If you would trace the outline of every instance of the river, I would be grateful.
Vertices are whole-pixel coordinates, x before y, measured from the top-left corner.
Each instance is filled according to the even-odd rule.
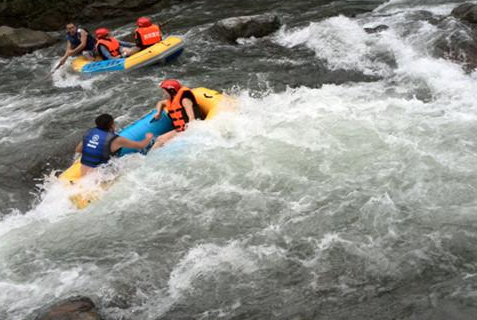
[[[304,1],[195,1],[190,4],[179,3],[152,16],[160,21],[175,17],[164,31],[185,38],[186,50],[173,64],[84,78],[65,68],[47,78],[62,53],[64,43],[20,57],[0,60],[0,306],[0,319],[22,319],[43,306],[68,296],[81,295],[92,297],[108,319],[474,319],[477,311],[477,140],[477,73],[466,72],[456,63],[432,55],[432,46],[438,38],[457,29],[454,18],[445,18],[460,1]],[[120,174],[115,184],[83,212],[73,208],[56,175],[70,164],[75,145],[99,113],[111,113],[122,127],[149,111],[162,96],[157,85],[164,78],[177,78],[190,87],[206,86],[235,96],[240,106],[209,121],[198,121],[171,143],[144,156],[138,154],[114,160]],[[268,12],[280,15],[283,25],[278,32],[260,39],[239,39],[236,45],[219,42],[208,35],[207,28],[219,18]],[[115,33],[122,36],[134,29],[132,21],[117,20]],[[389,25],[383,32],[368,34],[362,28]],[[434,25],[422,10],[448,23]]]

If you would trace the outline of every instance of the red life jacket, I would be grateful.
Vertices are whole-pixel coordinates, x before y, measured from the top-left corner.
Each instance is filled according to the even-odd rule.
[[[106,46],[106,47],[113,57],[119,56],[120,54],[120,42],[113,37],[108,38],[110,39],[99,39],[96,44],[96,50],[100,55],[100,51],[98,47],[99,45],[103,45]]]
[[[185,92],[189,92],[193,95],[192,91],[186,87],[182,87],[171,101],[169,99],[166,103],[168,114],[172,121],[172,123],[176,131],[180,132],[185,130],[186,124],[185,120],[187,116],[185,109],[181,104],[182,98]]]
[[[147,27],[137,28],[135,31],[135,36],[136,40],[138,39],[138,35],[139,35],[141,44],[146,47],[152,45],[161,41],[162,39],[161,31],[159,26],[155,24],[150,25],[152,26]]]

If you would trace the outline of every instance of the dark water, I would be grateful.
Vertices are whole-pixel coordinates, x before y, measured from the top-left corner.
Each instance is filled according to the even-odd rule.
[[[475,319],[477,308],[477,264],[476,140],[477,73],[465,73],[459,65],[433,56],[433,45],[441,36],[459,31],[459,24],[447,15],[459,2],[443,1],[289,1],[197,1],[190,4],[177,3],[153,16],[160,21],[176,16],[164,31],[184,37],[187,48],[175,63],[119,74],[84,77],[65,69],[45,79],[61,54],[63,44],[10,60],[0,60],[0,176],[0,319],[22,319],[34,309],[72,294],[93,297],[108,319]],[[168,76],[182,80],[189,87],[203,86],[224,91],[237,97],[239,109],[208,122],[197,123],[167,147],[144,156],[136,155],[114,161],[120,173],[117,183],[100,200],[82,212],[72,209],[66,192],[51,173],[69,166],[75,144],[99,113],[109,112],[124,126],[151,109],[160,96],[157,83]],[[284,27],[273,35],[260,39],[240,39],[236,45],[219,43],[206,30],[216,20],[227,17],[271,12],[280,16]],[[119,19],[111,22],[119,36],[132,31],[133,23]],[[385,24],[391,28],[379,34],[366,34],[362,28]],[[429,22],[429,15],[441,24]]]

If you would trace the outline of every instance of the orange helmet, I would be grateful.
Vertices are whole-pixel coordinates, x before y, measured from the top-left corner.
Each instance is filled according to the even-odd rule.
[[[174,79],[164,79],[160,84],[160,88],[167,89],[174,89],[176,92],[179,91],[182,86],[179,81],[178,81]]]
[[[141,17],[137,19],[136,24],[139,27],[148,27],[152,25],[152,22],[150,18],[146,17]]]
[[[95,32],[96,38],[101,39],[105,37],[110,33],[109,29],[105,28],[97,28]]]

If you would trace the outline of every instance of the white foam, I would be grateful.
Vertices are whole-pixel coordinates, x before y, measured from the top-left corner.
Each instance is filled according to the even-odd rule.
[[[82,109],[87,99],[89,103],[99,102],[114,96],[114,92],[109,91],[95,93],[93,97],[83,92],[76,92],[72,98],[71,93],[63,92],[54,95],[40,96],[32,96],[30,92],[23,92],[13,95],[0,95],[0,144],[19,144],[37,139],[45,134],[52,122],[56,121],[57,117],[65,115],[68,117]]]
[[[105,74],[93,75],[81,74],[79,73],[75,74],[70,68],[70,64],[73,59],[69,59],[64,65],[54,72],[51,76],[53,81],[53,85],[59,88],[80,87],[86,90],[91,90],[95,82],[103,80],[108,76]],[[55,66],[55,64],[51,66],[53,71]]]
[[[88,283],[92,282],[92,278],[87,274],[93,270],[88,270],[88,266],[84,265],[83,266],[74,268],[67,270],[52,267],[47,271],[31,281],[27,283],[5,280],[0,281],[0,300],[4,305],[9,307],[4,310],[10,314],[8,315],[13,319],[22,315],[31,313],[32,311],[68,294],[73,295]]]
[[[39,195],[38,204],[31,210],[25,213],[12,214],[5,217],[0,223],[0,238],[15,230],[13,237],[18,236],[18,232],[39,229],[44,225],[52,224],[78,212],[70,200],[70,197],[88,190],[101,198],[107,191],[100,186],[105,181],[114,180],[120,169],[121,161],[111,162],[111,165],[100,169],[86,176],[74,185],[65,185],[65,183],[58,180],[54,172],[44,179],[43,183],[38,186],[41,190]]]
[[[171,273],[169,281],[169,288],[171,296],[177,299],[185,292],[193,289],[193,282],[200,276],[202,277],[212,275],[217,272],[227,270],[230,272],[239,272],[250,273],[255,271],[257,267],[251,258],[249,253],[240,247],[240,243],[233,242],[223,247],[213,244],[206,244],[200,245],[190,250]]]
[[[374,11],[376,13],[380,13],[393,14],[400,13],[404,11],[409,12],[423,10],[430,12],[437,15],[449,15],[453,9],[459,5],[459,3],[449,4],[436,4],[435,1],[429,1],[429,3],[423,3],[422,1],[404,0],[391,0],[377,7]],[[477,1],[464,1],[470,3],[477,3]]]
[[[386,65],[374,59],[374,56],[387,48],[381,48],[375,44],[375,38],[367,34],[357,20],[355,20],[342,16],[334,17],[318,22],[312,22],[308,27],[287,31],[282,28],[275,38],[275,40],[282,45],[292,48],[301,45],[305,45],[314,51],[317,57],[326,61],[328,66],[332,69],[338,69],[357,70],[370,75],[378,74],[381,75],[386,73],[388,68]]]
[[[252,37],[246,38],[237,38],[236,41],[239,45],[255,45],[260,40],[253,36]]]

